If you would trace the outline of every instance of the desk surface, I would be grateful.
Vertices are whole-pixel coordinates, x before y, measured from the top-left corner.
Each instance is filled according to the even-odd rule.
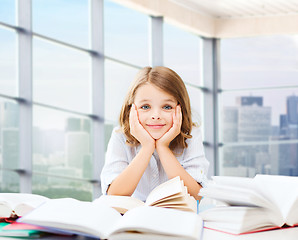
[[[203,234],[203,238],[200,240],[298,240],[298,227],[293,228],[281,229],[261,232],[257,233],[247,234],[236,236],[229,234],[222,233],[217,231],[206,229],[204,229]]]
[[[281,229],[262,232],[250,234],[247,234],[236,236],[229,234],[222,233],[217,231],[206,229],[203,231],[201,240],[298,240],[298,227],[294,227],[296,228]],[[67,237],[51,236],[47,236],[49,237],[44,237],[40,239],[49,240],[94,240],[94,238],[89,238],[80,236],[74,237]],[[8,240],[17,239],[15,238],[0,237],[1,240]],[[142,240],[142,238],[139,239]],[[154,240],[156,239],[151,239]]]

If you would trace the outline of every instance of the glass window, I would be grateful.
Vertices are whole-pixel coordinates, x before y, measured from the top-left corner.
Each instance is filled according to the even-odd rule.
[[[91,120],[87,118],[41,107],[34,106],[33,111],[33,171],[37,173],[46,173],[52,176],[61,177],[74,177],[78,179],[92,179],[92,156],[91,151],[92,145],[91,138],[92,128]]]
[[[20,180],[19,176],[16,172],[4,170],[0,169],[0,192],[4,193],[8,193],[11,192],[16,193],[20,192]]]
[[[298,175],[298,164],[297,160],[298,144],[298,91],[296,66],[298,62],[297,36],[271,36],[240,39],[225,39],[221,41],[221,86],[223,90],[219,96],[220,140],[223,144],[220,159],[220,174],[227,175],[253,176],[257,173],[269,174]]]
[[[105,63],[105,118],[107,121],[111,121],[117,124],[121,108],[123,103],[129,87],[131,83],[134,79],[139,69],[135,69],[131,67],[116,63],[112,61],[106,60]]]
[[[1,21],[8,24],[15,25],[15,18],[16,20],[15,11],[15,2],[17,1],[9,0],[1,0],[0,15],[0,21]],[[1,36],[0,38],[1,40]],[[1,50],[0,52],[2,52]]]
[[[179,74],[183,81],[199,86],[202,85],[200,77],[200,49],[201,39],[197,36],[187,32],[168,24],[164,23],[164,65],[172,69]]]
[[[17,169],[19,165],[19,107],[17,103],[0,98],[0,160],[1,166],[5,169]]]
[[[16,54],[17,56],[16,49],[17,49],[16,40],[17,36],[14,30],[9,30],[6,28],[0,28],[0,83],[0,93],[8,95],[11,95],[16,96],[17,92],[17,80],[16,82],[17,76],[16,78],[17,71]]]
[[[74,198],[83,201],[92,201],[92,184],[88,182],[72,179],[60,177],[55,177],[47,175],[39,174],[33,174],[32,181],[32,192],[35,194],[39,194],[51,198]],[[61,174],[65,173],[68,169],[61,169]],[[71,174],[77,174],[72,172]]]
[[[297,85],[298,71],[297,72],[298,58],[298,36],[268,36],[266,37],[243,38],[239,39],[225,39],[221,40],[221,61],[221,87],[224,89],[230,89],[268,87],[272,87],[284,85]]]
[[[274,138],[278,138],[279,140],[292,139],[298,139],[298,88],[292,89],[271,89],[259,91],[249,91],[223,92],[220,96],[220,113],[221,119],[220,124],[220,139],[223,143],[230,142],[264,141],[268,141]]]
[[[63,41],[83,47],[88,48],[89,46],[89,7],[88,0],[74,0],[70,1],[66,0],[32,0],[32,21],[33,31],[40,34]]]
[[[239,144],[229,145],[225,146],[220,149],[220,175],[236,176],[249,177],[253,177],[257,174],[268,174],[281,175],[298,176],[298,140],[296,143],[286,144],[281,143],[279,144],[255,144],[251,145]]]
[[[33,45],[33,96],[34,102],[38,102],[82,112],[89,113],[91,110],[91,80],[90,76],[91,62],[90,56],[86,53],[41,40],[38,38],[34,38]]]
[[[139,65],[140,66],[145,66],[149,64],[149,58],[148,54],[149,50],[148,33],[148,16],[142,14],[136,11],[124,7],[110,1],[104,0],[104,28],[105,54],[110,57],[116,58],[120,60]]]
[[[192,112],[192,121],[200,126],[202,125],[202,115],[203,109],[202,98],[203,96],[201,90],[197,88],[190,86],[186,85],[187,89],[190,99],[191,106]]]

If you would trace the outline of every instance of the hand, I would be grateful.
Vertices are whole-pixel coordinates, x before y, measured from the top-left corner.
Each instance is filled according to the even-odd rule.
[[[135,105],[133,104],[132,104],[129,117],[130,128],[130,132],[132,136],[133,136],[141,143],[142,147],[150,147],[151,150],[153,148],[152,152],[154,151],[155,147],[155,138],[154,140],[151,136],[144,128],[141,124],[138,117],[138,113]]]
[[[173,124],[172,126],[160,139],[156,140],[156,148],[165,147],[169,147],[170,142],[178,135],[179,135],[181,131],[182,117],[181,106],[179,105],[177,105],[174,112],[173,113]]]

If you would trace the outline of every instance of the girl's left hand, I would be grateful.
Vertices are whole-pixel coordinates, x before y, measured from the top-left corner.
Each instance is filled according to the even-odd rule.
[[[156,140],[156,146],[157,150],[159,147],[169,147],[170,142],[181,132],[182,117],[181,106],[179,105],[177,105],[175,109],[175,112],[173,112],[173,124],[172,126],[160,139]]]

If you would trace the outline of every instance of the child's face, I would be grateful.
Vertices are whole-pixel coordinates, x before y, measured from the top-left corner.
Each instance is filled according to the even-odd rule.
[[[136,93],[134,102],[137,108],[139,120],[141,124],[154,139],[159,139],[172,127],[173,123],[173,114],[177,105],[177,100],[171,95],[158,88],[152,84],[146,84],[140,87],[139,87]]]

